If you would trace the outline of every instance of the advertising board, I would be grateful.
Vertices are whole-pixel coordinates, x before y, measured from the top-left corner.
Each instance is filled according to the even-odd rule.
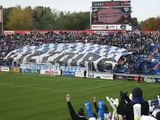
[[[10,70],[8,66],[1,66],[1,71],[4,72],[9,72]]]
[[[113,74],[111,73],[103,73],[105,74],[101,74],[101,79],[108,79],[113,80]]]
[[[93,72],[89,72],[88,77],[91,78],[96,78],[110,80],[108,79],[113,80],[113,73],[99,73]]]
[[[60,71],[56,70],[41,70],[40,74],[42,74],[54,76],[60,75]]]
[[[20,68],[18,67],[12,67],[11,70],[11,72],[15,73],[19,73],[20,72]]]
[[[66,76],[75,76],[75,72],[69,71],[63,71],[63,75]]]
[[[75,76],[78,77],[84,77],[84,72],[82,71],[80,72],[75,72]],[[89,75],[85,76],[88,77],[88,76]]]
[[[21,69],[21,72],[24,73],[29,73],[36,74],[40,74],[40,70],[34,69]]]
[[[97,24],[92,24],[91,27],[92,30],[98,30],[96,29],[101,30],[131,30],[132,28],[130,25],[126,24],[101,24],[103,25]]]

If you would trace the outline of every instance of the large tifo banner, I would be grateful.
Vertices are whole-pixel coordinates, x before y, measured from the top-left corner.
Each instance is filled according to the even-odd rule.
[[[60,65],[61,66],[76,66],[87,67],[90,71],[107,72],[108,70],[112,70],[117,63],[121,57],[132,54],[132,52],[128,52],[126,49],[113,46],[102,45],[89,43],[86,44],[82,43],[62,43],[58,44],[45,44],[41,46],[25,46],[22,48],[11,51],[4,59],[13,59],[13,61],[17,61],[20,63],[28,63],[32,61],[33,62],[38,64],[39,63],[55,63]],[[38,65],[33,65],[33,66],[29,64],[29,66],[37,70],[40,66],[43,70],[44,66],[47,69],[52,69],[52,67],[58,67],[55,65],[56,66],[42,64]],[[73,67],[73,69],[77,68],[78,67]]]

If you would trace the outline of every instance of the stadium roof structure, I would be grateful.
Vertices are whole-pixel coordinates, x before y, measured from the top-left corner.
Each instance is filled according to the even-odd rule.
[[[45,44],[41,46],[26,46],[12,51],[4,58],[7,59],[13,59],[14,62],[21,63],[27,63],[31,62],[40,63],[50,63],[54,64],[57,63],[62,66],[76,66],[87,67],[96,71],[102,71],[104,72],[108,65],[112,65],[112,68],[116,65],[121,56],[125,56],[131,54],[133,54],[132,53],[123,48],[119,48],[114,46],[101,45],[97,44],[86,43],[88,44],[80,43],[61,43],[59,44]]]

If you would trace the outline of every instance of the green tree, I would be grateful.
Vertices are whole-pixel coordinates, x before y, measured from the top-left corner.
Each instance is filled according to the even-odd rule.
[[[68,12],[67,13],[61,12],[57,20],[58,28],[62,29],[75,30],[81,30],[88,29],[90,24],[90,16],[89,12],[81,12],[77,13],[77,12],[72,13]]]
[[[44,9],[44,13],[42,17],[40,19],[40,24],[42,29],[48,30],[52,30],[54,26],[56,17],[55,14],[54,15],[49,7],[48,7]]]
[[[41,29],[40,24],[40,20],[43,15],[43,7],[42,6],[38,6],[34,8],[33,11],[33,16],[34,20],[33,24],[36,30],[37,29]]]
[[[9,14],[7,25],[7,28],[11,30],[28,30],[33,29],[33,15],[32,10],[27,8],[23,9],[20,8],[22,7],[18,7],[11,9],[11,10]]]
[[[146,20],[141,22],[141,26],[142,30],[154,30],[154,31],[159,29],[160,27],[160,17],[154,18],[156,17],[151,17],[153,18],[150,18]]]
[[[139,24],[139,23],[136,17],[133,17],[131,20],[131,25],[133,26],[137,26],[138,28]]]
[[[3,16],[4,22],[3,20],[4,28],[5,30],[9,29],[7,27],[7,22],[9,21],[8,18],[9,14],[11,9],[14,9],[12,8],[4,8],[3,11]]]

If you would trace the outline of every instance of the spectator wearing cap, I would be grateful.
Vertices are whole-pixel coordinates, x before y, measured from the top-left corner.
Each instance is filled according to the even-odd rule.
[[[87,118],[85,116],[84,110],[85,109],[81,108],[78,110],[78,114],[76,113],[70,101],[71,98],[70,95],[66,95],[66,99],[68,107],[72,120],[87,120]]]
[[[134,116],[133,107],[135,104],[140,104],[141,106],[141,115],[148,115],[149,113],[149,105],[147,101],[144,101],[143,96],[143,92],[141,88],[137,87],[136,87],[132,90],[133,98],[131,101],[127,95],[127,93],[125,93],[121,92],[120,95],[121,99],[117,109],[118,114],[122,114],[121,115],[126,117],[127,120],[134,120]]]

